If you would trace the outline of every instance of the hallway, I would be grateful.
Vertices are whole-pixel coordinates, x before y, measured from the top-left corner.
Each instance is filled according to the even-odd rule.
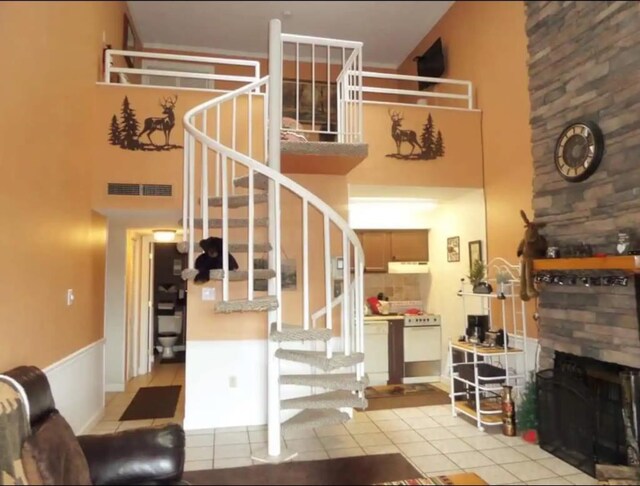
[[[145,426],[173,423],[182,424],[184,417],[185,391],[184,392],[185,369],[185,363],[171,363],[169,364],[155,364],[151,373],[133,378],[127,384],[124,392],[110,392],[106,393],[104,418],[89,432],[93,434],[110,433]],[[122,421],[119,420],[137,392],[142,387],[169,386],[180,385],[181,389],[175,414],[172,418]]]

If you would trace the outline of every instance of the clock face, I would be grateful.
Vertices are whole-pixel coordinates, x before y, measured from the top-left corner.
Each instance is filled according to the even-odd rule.
[[[554,157],[556,167],[563,178],[571,182],[578,182],[586,179],[596,171],[603,154],[604,146],[602,133],[597,125],[591,122],[578,122],[570,125],[564,129],[556,144]]]

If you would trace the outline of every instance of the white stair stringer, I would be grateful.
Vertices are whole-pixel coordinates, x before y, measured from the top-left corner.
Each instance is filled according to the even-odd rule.
[[[265,297],[255,298],[253,300],[241,299],[236,300],[220,301],[215,304],[215,311],[220,313],[243,312],[257,312],[275,310],[278,308],[278,299],[274,296],[269,296]]]
[[[347,356],[341,352],[333,353],[332,358],[327,358],[325,351],[314,351],[290,350],[281,348],[276,351],[275,356],[280,359],[308,364],[321,369],[325,371],[329,371],[345,367],[351,367],[364,361],[364,353],[353,353]]]
[[[283,432],[295,430],[303,430],[344,423],[350,419],[348,414],[335,409],[308,409],[299,413],[281,424]]]
[[[359,381],[355,373],[330,374],[318,374],[282,375],[279,381],[281,385],[296,385],[322,388],[336,390],[346,390],[359,392],[364,390],[369,384],[369,380],[366,375]]]
[[[330,340],[332,336],[332,332],[330,329],[322,328],[304,330],[304,327],[299,326],[283,324],[281,331],[277,331],[277,323],[272,323],[270,335],[270,339],[277,342],[296,341],[326,341]]]
[[[352,408],[366,408],[367,404],[367,399],[358,395],[346,390],[333,391],[295,398],[281,400],[281,410],[302,409],[329,409]]]

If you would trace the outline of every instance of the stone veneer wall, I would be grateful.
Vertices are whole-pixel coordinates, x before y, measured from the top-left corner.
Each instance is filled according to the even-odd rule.
[[[544,233],[551,244],[560,246],[585,242],[594,245],[595,250],[613,254],[617,232],[624,229],[640,229],[640,3],[619,1],[582,2],[578,1],[527,1],[526,9],[529,61],[529,87],[531,103],[532,147],[534,161],[533,204],[536,220],[549,223]],[[542,292],[539,303],[540,317],[541,368],[549,367],[557,350],[640,368],[640,349],[636,297],[632,278],[629,287],[564,287],[547,285]],[[600,124],[605,140],[605,154],[598,170],[586,181],[575,183],[563,181],[553,163],[554,146],[561,131],[568,123],[582,119],[591,120]],[[507,138],[509,127],[504,127]]]

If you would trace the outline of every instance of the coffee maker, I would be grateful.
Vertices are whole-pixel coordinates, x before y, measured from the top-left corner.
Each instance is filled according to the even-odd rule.
[[[489,329],[489,315],[467,315],[467,326],[466,331],[467,341],[476,344],[484,343],[486,333]]]

